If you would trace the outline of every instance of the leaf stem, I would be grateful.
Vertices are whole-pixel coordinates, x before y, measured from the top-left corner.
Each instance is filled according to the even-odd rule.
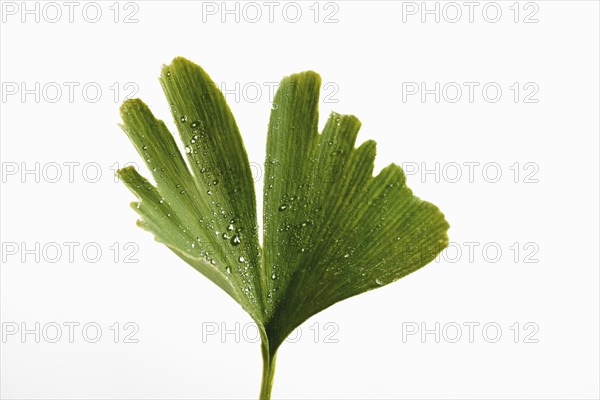
[[[263,340],[261,344],[261,348],[263,360],[263,368],[261,388],[259,400],[270,400],[271,396],[271,389],[272,389],[276,360],[276,349],[272,354],[270,350],[268,341],[266,342]]]

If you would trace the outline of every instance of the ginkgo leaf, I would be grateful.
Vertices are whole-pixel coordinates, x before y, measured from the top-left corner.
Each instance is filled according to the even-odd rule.
[[[237,125],[222,93],[200,67],[183,58],[177,58],[163,69],[160,80],[170,105],[186,155],[184,159],[171,133],[140,100],[127,100],[122,107],[123,128],[151,171],[156,184],[152,184],[131,167],[119,170],[120,177],[140,200],[132,205],[140,216],[139,225],[154,234],[155,238],[220,287],[241,305],[257,323],[261,335],[264,366],[260,398],[270,398],[277,349],[293,330],[311,316],[339,301],[393,282],[429,263],[448,243],[448,223],[437,207],[412,195],[401,167],[392,164],[373,177],[375,142],[368,141],[354,148],[361,122],[354,116],[331,113],[322,133],[318,132],[319,75],[309,70],[283,79],[274,99],[268,131],[264,189],[263,246],[259,247],[255,193],[247,155]]]
[[[147,185],[132,188],[141,200],[138,210],[142,216],[142,223],[179,256],[223,288],[255,319],[261,318],[262,307],[260,253],[258,242],[255,195],[248,159],[236,124],[222,94],[202,69],[179,57],[170,66],[163,68],[161,80],[185,148],[187,165],[173,137],[163,122],[156,119],[146,105],[137,99],[126,101],[121,108],[123,127],[156,180],[158,193],[151,198],[142,195]],[[149,218],[150,211],[162,210],[163,219]],[[125,180],[134,173],[123,169],[121,174]],[[178,241],[173,240],[177,228],[180,232]]]
[[[264,264],[268,275],[273,278],[269,282],[267,309],[267,330],[272,351],[300,324],[314,314],[341,300],[397,280],[430,262],[448,243],[447,230],[449,226],[438,208],[414,196],[407,186],[403,171],[396,165],[387,166],[376,177],[372,176],[376,144],[370,140],[355,150],[355,143],[360,124],[356,117],[332,113],[321,135],[317,131],[320,77],[312,71],[285,77],[274,100],[267,142],[267,158],[265,163],[264,214]]]

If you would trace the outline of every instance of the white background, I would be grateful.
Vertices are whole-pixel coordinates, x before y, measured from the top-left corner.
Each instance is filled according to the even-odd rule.
[[[450,223],[451,253],[399,282],[337,304],[302,324],[297,343],[285,343],[279,351],[273,398],[599,398],[598,154],[599,150],[599,4],[594,1],[541,1],[517,4],[518,22],[512,1],[495,3],[503,13],[494,24],[496,6],[479,2],[469,23],[469,8],[459,1],[462,18],[453,24],[456,9],[439,2],[440,22],[431,14],[422,22],[421,3],[344,1],[328,4],[298,3],[303,16],[294,24],[295,7],[278,2],[270,23],[266,4],[258,2],[263,18],[254,23],[255,10],[238,3],[239,23],[234,13],[221,22],[223,4],[185,1],[100,2],[101,20],[92,24],[95,7],[79,2],[69,23],[68,7],[58,2],[63,17],[54,23],[56,11],[43,3],[25,2],[39,14],[23,14],[23,4],[6,1],[2,2],[1,55],[2,266],[1,271],[1,396],[6,399],[103,398],[138,399],[255,398],[259,390],[261,358],[249,317],[224,293],[135,226],[136,215],[127,205],[135,197],[113,177],[115,164],[142,163],[118,125],[118,107],[132,87],[170,127],[174,127],[157,78],[162,64],[181,54],[204,67],[214,80],[233,91],[226,96],[239,124],[252,163],[262,164],[270,106],[269,85],[292,73],[312,68],[329,84],[321,103],[321,127],[330,111],[356,114],[364,123],[358,140],[374,139],[378,142],[377,171],[392,161],[412,168],[407,181],[417,195],[441,207]],[[454,92],[441,93],[439,104],[432,95],[402,97],[411,83],[463,88],[463,97],[453,104]],[[484,98],[480,89],[490,81],[503,90],[497,103]],[[81,333],[85,323],[98,323],[103,336],[93,344],[94,329]],[[125,343],[124,335],[137,325],[136,343]],[[465,81],[479,84],[470,103]],[[79,323],[70,344],[66,322]],[[433,332],[421,338],[422,327],[434,331],[439,322],[439,344]],[[39,322],[39,344],[33,332],[21,337],[22,329],[34,330]],[[77,242],[71,261],[65,242]],[[53,344],[56,324],[62,327],[62,337]],[[256,167],[259,208],[262,179]],[[439,173],[422,174],[423,168],[434,169],[439,162]],[[114,343],[114,323],[119,323],[120,337]],[[103,250],[98,262],[93,262],[95,247]],[[72,100],[65,82],[76,84]],[[470,341],[467,323],[477,323]],[[457,326],[462,327],[462,336],[453,344]],[[514,99],[514,82],[520,87],[520,99]],[[133,12],[134,23],[124,23],[123,18]],[[22,97],[23,84],[33,92]],[[72,180],[66,163],[74,163]],[[471,180],[467,165],[476,165]],[[103,89],[97,100],[93,87]],[[55,263],[57,246],[63,254]],[[494,344],[497,326],[502,334]],[[415,326],[419,333],[406,335]]]

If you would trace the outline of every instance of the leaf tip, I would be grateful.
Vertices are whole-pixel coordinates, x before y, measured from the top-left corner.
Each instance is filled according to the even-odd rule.
[[[406,185],[406,176],[402,168],[398,164],[392,163],[382,169],[379,175],[386,178],[388,185],[398,185],[402,186]]]
[[[287,99],[302,98],[306,96],[301,93],[317,93],[317,97],[320,90],[321,84],[321,76],[317,73],[311,70],[307,70],[284,77],[281,81],[277,94],[284,96]]]
[[[119,178],[124,178],[129,176],[133,176],[133,172],[137,172],[135,167],[133,165],[129,165],[122,168],[116,170],[116,173]]]
[[[131,99],[127,99],[121,104],[120,109],[121,114],[126,114],[132,111],[132,110],[139,109],[139,108],[146,107],[145,103],[140,99],[138,98],[129,98]]]
[[[173,76],[180,71],[189,70],[194,70],[198,71],[202,74],[203,78],[209,80],[208,76],[202,67],[186,58],[181,56],[177,56],[172,60],[170,64],[163,64],[161,71],[160,79],[163,83],[166,81],[170,81]]]

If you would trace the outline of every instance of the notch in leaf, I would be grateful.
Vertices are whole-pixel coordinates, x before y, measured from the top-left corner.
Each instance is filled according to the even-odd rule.
[[[155,184],[143,178],[132,166],[119,170],[118,174],[139,200],[133,206],[140,216],[138,225],[149,231],[181,258],[220,287],[241,305],[256,322],[262,339],[263,373],[260,398],[270,399],[277,350],[287,336],[308,318],[341,300],[396,281],[432,261],[448,244],[448,223],[437,207],[413,195],[399,166],[392,164],[373,177],[375,143],[371,140],[354,147],[361,122],[352,115],[331,114],[322,132],[318,132],[318,104],[321,81],[319,75],[311,70],[283,78],[274,99],[268,130],[264,188],[263,245],[259,245],[255,193],[248,159],[238,127],[223,95],[202,68],[180,56],[163,68],[160,81],[169,103],[185,152],[185,159],[164,122],[157,119],[140,99],[127,100],[121,108],[124,130],[151,171]]]

